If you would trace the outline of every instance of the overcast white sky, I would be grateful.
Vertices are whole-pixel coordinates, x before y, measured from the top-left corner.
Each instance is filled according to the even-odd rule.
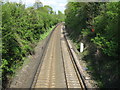
[[[65,8],[66,3],[67,5],[67,0],[40,0],[43,4],[44,5],[48,5],[52,7],[54,11],[58,12],[57,11],[59,10],[63,12],[64,12]],[[36,0],[21,0],[24,4],[25,3],[27,7],[32,6],[35,1]],[[8,0],[11,2],[19,2],[20,0]],[[7,0],[3,0],[5,1]]]

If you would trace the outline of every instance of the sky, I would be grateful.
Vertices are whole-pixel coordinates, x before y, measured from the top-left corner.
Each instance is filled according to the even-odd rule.
[[[64,13],[65,7],[66,3],[67,5],[67,0],[40,0],[43,4],[44,5],[48,5],[52,7],[54,12],[55,10],[57,12],[59,10],[63,13]],[[26,7],[32,6],[34,4],[35,0],[21,0],[22,2],[23,3],[27,6]],[[11,2],[19,2],[20,0],[8,0]],[[6,1],[7,0],[5,0],[5,1]]]

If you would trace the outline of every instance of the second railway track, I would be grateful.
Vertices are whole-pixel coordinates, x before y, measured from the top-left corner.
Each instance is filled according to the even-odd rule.
[[[76,63],[75,64],[74,56],[73,56],[66,38],[62,29],[61,26],[63,26],[63,24],[59,24],[55,29],[52,34],[49,42],[46,48],[46,51],[43,58],[43,64],[42,62],[41,67],[38,67],[38,70],[35,76],[32,86],[32,88],[68,88],[66,89],[73,88],[80,88],[86,90],[86,87],[84,82],[81,76]]]

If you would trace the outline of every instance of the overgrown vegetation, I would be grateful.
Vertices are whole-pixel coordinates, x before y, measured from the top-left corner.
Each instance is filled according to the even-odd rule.
[[[46,5],[44,7],[43,4],[40,2],[35,2],[34,6],[32,7],[25,8],[25,5],[17,3],[13,3],[9,2],[5,3],[6,2],[2,2],[2,66],[1,64],[2,72],[2,81],[3,89],[7,85],[9,77],[10,76],[14,74],[16,69],[23,64],[24,61],[26,56],[27,56],[30,54],[34,54],[34,48],[37,44],[38,41],[44,39],[50,32],[50,28],[55,25],[59,22],[63,21],[64,17],[64,15],[59,11],[57,15],[56,12],[53,11],[51,7]]]
[[[118,47],[118,43],[120,40],[118,37],[119,33],[118,32],[118,28],[120,28],[120,27],[118,24],[119,20],[120,21],[119,15],[120,7],[119,9],[120,3],[120,2],[77,2],[70,2],[67,4],[67,8],[65,11],[66,18],[65,21],[66,27],[71,39],[75,42],[78,49],[80,48],[79,43],[82,42],[85,44],[85,48],[83,53],[80,53],[81,57],[82,55],[82,60],[85,60],[87,63],[89,71],[90,70],[93,77],[98,83],[98,86],[101,87],[119,87],[119,82],[120,84],[119,77],[120,73],[118,70],[120,67],[118,64],[120,62],[119,59],[118,54],[120,51]]]

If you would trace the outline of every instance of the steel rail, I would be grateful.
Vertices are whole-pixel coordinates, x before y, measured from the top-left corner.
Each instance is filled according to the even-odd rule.
[[[53,33],[56,28],[60,23],[58,23],[53,29],[47,38],[47,39],[45,43],[43,48],[42,46],[43,50],[41,58],[40,56],[40,61],[37,66],[36,69],[36,70],[34,74],[34,76],[30,85],[30,88],[33,88],[35,85],[37,80],[36,80],[38,76],[37,72],[38,74],[40,71],[41,66],[43,62],[43,59],[45,55],[47,48],[48,44]]]
[[[64,36],[67,47],[70,57],[72,61],[72,63],[76,72],[79,82],[82,88],[80,89],[84,90],[87,90],[87,87],[82,76],[78,66],[77,65],[77,64],[74,57],[69,45],[65,34],[65,30],[64,32]]]
[[[66,37],[65,32],[63,32],[64,34],[65,44],[66,42],[68,53],[69,51],[70,58],[72,62],[74,68],[78,79],[82,90],[87,90],[87,88],[83,78],[79,69],[79,67],[78,67],[73,54],[71,50],[68,42]],[[43,52],[41,58],[40,57],[40,62],[38,63],[37,68],[34,74],[34,77],[32,81],[31,86],[30,88],[34,88],[36,84],[39,73],[41,69],[42,64],[47,50],[48,45],[50,41],[50,39],[56,27],[60,24],[62,24],[60,23],[58,24],[57,24],[55,28],[51,31],[50,35],[48,36],[43,48]],[[65,66],[64,63],[66,62],[62,61],[63,63],[64,72],[65,76],[65,80],[67,88],[67,90],[69,89],[67,83],[66,74],[65,70]],[[61,41],[60,42],[61,54],[62,56],[62,48]],[[63,55],[62,58],[63,60]]]
[[[60,41],[60,46],[62,59],[64,71],[65,79],[67,90],[68,90],[67,77],[65,71],[65,64],[63,56],[62,45],[61,41],[62,39]]]

